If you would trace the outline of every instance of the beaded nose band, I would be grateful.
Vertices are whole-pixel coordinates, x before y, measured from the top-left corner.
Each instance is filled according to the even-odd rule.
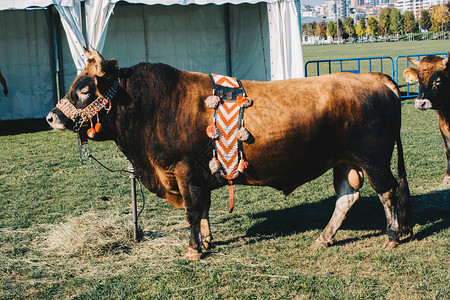
[[[112,87],[109,89],[104,98],[99,97],[86,107],[82,109],[78,109],[66,98],[61,99],[57,104],[56,107],[60,109],[63,113],[65,115],[70,119],[74,121],[77,116],[81,117],[85,121],[86,121],[94,116],[101,110],[104,108],[108,113],[111,108],[111,99],[116,95],[119,82],[117,78]],[[108,105],[109,103],[109,107],[105,107]]]
[[[108,90],[104,98],[99,97],[86,107],[82,109],[78,109],[66,98],[61,99],[57,104],[56,107],[60,109],[68,118],[77,123],[77,124],[73,130],[78,131],[80,125],[88,121],[89,120],[92,127],[88,129],[87,134],[89,138],[93,139],[97,133],[99,133],[102,129],[99,118],[98,113],[104,108],[108,114],[111,108],[111,99],[117,94],[117,90],[119,83],[119,79],[117,78],[114,83],[112,87]],[[92,118],[97,115],[95,127]],[[77,117],[81,118],[80,122],[76,122]]]

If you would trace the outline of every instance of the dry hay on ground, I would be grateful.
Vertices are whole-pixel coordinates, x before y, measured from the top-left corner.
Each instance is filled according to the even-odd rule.
[[[44,242],[44,246],[48,251],[60,256],[85,256],[94,257],[103,255],[127,252],[134,246],[133,237],[132,224],[129,219],[129,215],[121,215],[117,213],[102,215],[93,212],[89,212],[77,217],[71,218],[66,222],[55,225],[50,231]]]

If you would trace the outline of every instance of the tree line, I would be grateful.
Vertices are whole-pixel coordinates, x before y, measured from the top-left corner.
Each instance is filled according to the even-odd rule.
[[[302,35],[311,36],[318,36],[324,38],[328,36],[334,38],[338,37],[344,39],[366,36],[376,36],[392,34],[398,34],[417,33],[421,30],[442,31],[450,31],[450,1],[446,5],[435,6],[427,10],[422,11],[418,20],[412,11],[407,11],[402,14],[398,8],[383,8],[380,12],[378,18],[371,16],[366,19],[362,17],[357,25],[352,17],[347,17],[343,22],[339,19],[336,23],[332,21],[327,22],[323,21],[318,23],[314,22],[303,24],[301,25],[302,31]]]

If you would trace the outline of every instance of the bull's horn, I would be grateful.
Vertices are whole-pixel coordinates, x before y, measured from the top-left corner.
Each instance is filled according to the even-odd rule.
[[[448,66],[447,65],[449,61],[450,54],[448,50],[447,52],[447,56],[448,57],[444,58],[443,62],[444,66]]]
[[[82,46],[84,47],[82,47],[85,55],[88,60],[91,59],[95,58],[93,56],[86,47]]]
[[[410,63],[418,67],[419,65],[419,61],[418,60],[414,60],[412,59],[407,56],[406,57]]]
[[[94,49],[90,44],[89,47],[90,53],[93,59],[95,60],[98,74],[99,76],[103,76],[104,75],[106,70],[105,71],[106,65],[106,61],[98,51]]]

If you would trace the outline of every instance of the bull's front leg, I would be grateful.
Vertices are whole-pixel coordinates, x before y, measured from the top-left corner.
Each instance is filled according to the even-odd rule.
[[[191,260],[197,260],[201,258],[202,254],[202,239],[204,239],[208,247],[210,246],[207,240],[211,241],[209,229],[208,215],[210,203],[209,191],[204,188],[201,181],[197,179],[186,164],[178,164],[176,172],[176,176],[178,185],[185,204],[185,215],[190,227],[190,233],[189,248],[184,258]],[[209,201],[205,201],[206,198]]]
[[[445,176],[443,182],[445,184],[450,184],[450,125],[448,121],[447,121],[450,116],[450,114],[444,115],[444,114],[440,112],[438,113],[439,117],[439,126],[444,142],[446,159],[447,163]]]
[[[201,187],[193,185],[186,183],[182,189],[182,194],[185,201],[185,215],[190,227],[190,234],[189,247],[187,252],[184,258],[191,260],[197,260],[201,258],[202,252],[201,242],[200,238],[201,234],[201,216],[202,218],[201,200],[203,191]]]

